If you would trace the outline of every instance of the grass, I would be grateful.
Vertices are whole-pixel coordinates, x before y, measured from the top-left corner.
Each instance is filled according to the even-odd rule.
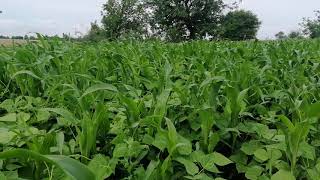
[[[60,179],[67,177],[78,179],[94,175],[96,179],[247,179],[319,179],[320,175],[319,151],[320,73],[320,40],[294,40],[261,42],[257,41],[239,42],[209,42],[203,41],[175,44],[159,42],[130,42],[71,43],[55,39],[47,40],[40,38],[38,42],[15,47],[0,47],[0,143],[2,163],[0,176],[9,178],[40,179]]]

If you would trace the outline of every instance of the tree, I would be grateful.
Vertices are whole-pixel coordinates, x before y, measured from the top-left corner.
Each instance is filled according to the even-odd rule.
[[[103,34],[109,39],[117,39],[128,34],[140,37],[146,34],[147,29],[146,27],[147,15],[145,11],[145,6],[144,1],[140,0],[109,0],[104,4],[103,9],[102,28]],[[98,29],[95,23],[92,27],[95,32]],[[97,32],[102,33],[100,30]]]
[[[234,40],[238,40],[255,39],[259,28],[261,23],[256,15],[249,11],[242,10],[238,10],[236,11],[232,11],[227,14],[223,19],[222,24],[222,37],[227,39]]]
[[[311,38],[316,38],[320,37],[320,11],[316,11],[316,17],[315,19],[305,18],[304,19],[301,25],[302,25],[304,34],[310,37]]]
[[[152,17],[151,26],[154,32],[159,34],[169,40],[174,41],[190,40],[197,39],[201,39],[207,36],[212,36],[216,37],[218,33],[218,29],[220,20],[222,16],[222,10],[224,9],[225,5],[222,0],[148,0],[149,7],[152,11]]]
[[[105,30],[102,29],[97,23],[98,22],[94,22],[90,24],[92,25],[91,26],[90,30],[87,35],[84,36],[84,39],[92,41],[99,41],[106,38]]]
[[[303,38],[303,34],[302,36],[301,32],[297,31],[292,31],[288,34],[288,38]]]
[[[279,40],[288,38],[286,34],[282,31],[281,31],[276,34],[275,35],[276,38],[279,39]]]

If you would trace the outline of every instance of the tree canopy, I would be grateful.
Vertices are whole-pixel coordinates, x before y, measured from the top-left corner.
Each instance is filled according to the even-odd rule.
[[[207,36],[217,36],[218,31],[217,31],[224,7],[225,6],[222,0],[149,0],[150,6],[153,12],[153,16],[151,25],[156,31],[164,36],[168,39],[172,41],[176,41],[196,39],[201,39]]]
[[[223,19],[222,24],[222,37],[227,39],[234,40],[238,40],[255,39],[259,28],[261,23],[256,15],[249,11],[241,10],[235,10],[237,11],[232,11],[227,14]]]
[[[302,23],[302,26],[304,30],[303,30],[305,34],[311,38],[316,38],[320,37],[320,11],[316,11],[316,17],[313,19],[309,18],[305,18]]]
[[[134,37],[143,38],[152,36],[174,42],[178,42],[188,40],[192,40],[208,38],[216,39],[221,37],[235,40],[254,39],[260,24],[257,16],[248,11],[235,11],[225,14],[229,10],[232,5],[225,4],[222,0],[108,0],[103,6],[101,26],[96,23],[92,23],[90,32],[86,36],[93,40],[96,40],[104,37],[108,39],[113,40],[125,37]]]

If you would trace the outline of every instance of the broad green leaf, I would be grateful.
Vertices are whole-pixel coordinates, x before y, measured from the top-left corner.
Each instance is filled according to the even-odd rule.
[[[300,152],[302,157],[304,157],[311,160],[315,160],[316,155],[316,151],[314,146],[312,146],[305,142],[302,142],[299,147]]]
[[[0,152],[0,158],[4,159],[13,158],[26,158],[28,157],[39,161],[43,161],[54,165],[58,167],[62,170],[71,178],[75,180],[82,180],[95,179],[95,176],[91,170],[86,166],[78,161],[65,156],[59,155],[42,155],[33,151],[21,149],[14,149],[16,150],[11,150],[3,152]]]
[[[107,178],[113,173],[114,173],[116,165],[117,165],[117,160],[111,159],[110,158],[100,154],[98,154],[94,156],[94,157],[90,162],[88,166],[91,171],[95,173],[96,177],[96,180],[103,180]]]
[[[204,173],[200,173],[194,176],[185,176],[185,178],[195,180],[213,180],[213,178],[208,176],[208,175]],[[222,179],[217,178],[214,180],[225,180],[221,178]]]
[[[320,117],[320,102],[316,103],[306,107],[304,110],[306,114],[306,116],[310,118],[315,117]]]
[[[80,99],[88,95],[97,91],[105,90],[113,92],[118,92],[117,88],[114,86],[110,84],[98,84],[94,85],[85,90],[85,91],[80,98]]]
[[[295,177],[293,176],[291,172],[283,170],[279,170],[278,172],[272,175],[271,180],[295,180]]]
[[[203,110],[199,112],[199,114],[201,122],[201,131],[205,147],[206,146],[208,146],[208,141],[210,130],[211,130],[213,125],[214,125],[214,121],[212,113],[212,111],[208,110]]]
[[[269,159],[267,151],[264,149],[259,149],[255,151],[254,154],[255,157],[263,162]]]
[[[171,155],[167,156],[165,160],[163,162],[161,166],[161,176],[164,177],[165,177],[167,169],[168,170],[171,166],[172,168],[171,164],[172,166],[171,161],[171,156],[169,156]]]
[[[144,179],[147,180],[149,180],[152,174],[155,170],[157,166],[158,166],[160,162],[158,161],[152,161],[154,160],[150,161],[149,165],[148,165]]]
[[[210,153],[214,151],[214,149],[219,142],[220,140],[220,135],[217,133],[212,133],[209,138],[208,151]]]
[[[0,126],[0,144],[3,145],[9,143],[16,135],[16,133],[12,132],[5,128],[1,128]]]
[[[6,114],[5,116],[0,117],[0,122],[15,122],[17,120],[17,116],[16,113],[8,113],[10,114]]]
[[[202,167],[208,171],[215,173],[220,173],[219,169],[216,167],[215,162],[214,156],[213,153],[206,155],[201,155],[201,153],[196,156],[201,156],[199,157],[195,157],[200,160],[199,162],[201,163]]]
[[[212,153],[212,156],[214,163],[220,166],[224,166],[229,164],[232,163],[233,163],[233,162],[220,153],[216,152]]]
[[[168,147],[168,143],[169,144],[167,135],[163,132],[158,132],[155,136],[155,138],[152,144],[153,145],[162,151],[164,151],[164,149]]]
[[[44,108],[44,110],[51,112],[53,112],[60,115],[66,120],[70,122],[75,125],[79,123],[80,122],[79,120],[75,118],[73,114],[67,110],[62,108]]]
[[[36,75],[32,72],[27,70],[23,70],[19,71],[14,74],[13,74],[12,78],[13,80],[16,76],[21,75],[23,74],[28,75],[36,79],[41,80],[41,78]]]
[[[178,144],[177,142],[176,147],[178,151],[181,155],[187,155],[191,154],[192,150],[192,146],[191,142],[187,139],[178,134]]]
[[[307,169],[308,177],[312,180],[319,180],[320,178],[320,173],[315,169]]]
[[[177,157],[179,158],[174,159],[184,165],[188,173],[188,174],[193,175],[194,175],[199,172],[199,170],[198,166],[191,161],[181,157]]]
[[[169,150],[170,155],[172,153],[173,153],[174,148],[175,149],[178,139],[178,134],[177,134],[174,124],[171,122],[172,121],[166,118],[166,122],[168,129],[168,130],[169,148],[168,146]]]
[[[245,154],[249,155],[253,155],[255,151],[263,147],[262,146],[260,143],[261,142],[255,141],[251,141],[243,143],[241,147],[241,152],[242,150]]]
[[[113,157],[118,158],[122,157],[126,157],[128,154],[128,147],[126,143],[119,143],[118,145],[117,143],[113,152]]]
[[[17,121],[24,122],[26,122],[30,120],[31,115],[29,113],[19,112],[16,117],[17,119]]]
[[[37,110],[36,116],[37,120],[38,121],[46,121],[50,118],[50,114],[49,111],[48,111],[44,109],[41,109]]]
[[[295,127],[291,121],[285,116],[283,115],[281,115],[277,117],[288,127],[288,128],[290,132],[293,132]]]
[[[167,106],[167,102],[171,92],[171,89],[165,89],[157,98],[157,99],[154,111],[154,115],[159,128],[161,127],[161,123],[166,114]]]
[[[247,168],[245,173],[245,177],[250,180],[254,180],[258,179],[258,178],[261,174],[263,170],[264,169],[259,166],[252,166]]]

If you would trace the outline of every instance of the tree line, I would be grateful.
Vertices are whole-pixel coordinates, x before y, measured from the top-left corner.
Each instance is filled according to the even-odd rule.
[[[114,40],[124,38],[151,39],[155,38],[175,42],[191,40],[210,39],[214,40],[221,39],[238,40],[255,39],[261,23],[257,16],[250,11],[240,10],[236,10],[237,3],[227,4],[221,0],[108,0],[103,6],[101,23],[95,22],[91,24],[91,28],[85,38],[91,40],[99,40],[103,39]]]

